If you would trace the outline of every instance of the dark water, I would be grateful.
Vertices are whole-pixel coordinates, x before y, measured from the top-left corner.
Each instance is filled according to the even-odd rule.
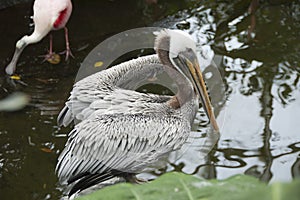
[[[222,179],[240,173],[249,174],[265,181],[289,181],[300,176],[300,133],[298,128],[300,116],[300,84],[299,79],[300,63],[300,1],[276,1],[261,3],[253,15],[247,13],[251,1],[201,1],[201,5],[198,1],[162,1],[158,0],[158,4],[146,4],[144,0],[126,1],[74,1],[74,10],[68,25],[70,34],[71,47],[76,57],[68,63],[62,61],[59,65],[44,64],[38,55],[45,54],[48,47],[48,38],[37,44],[29,46],[23,53],[18,65],[18,72],[27,86],[18,83],[15,88],[5,79],[4,68],[9,61],[14,49],[15,41],[33,29],[29,27],[32,3],[19,4],[0,10],[0,47],[0,69],[0,91],[1,99],[17,89],[31,95],[31,103],[22,110],[10,113],[4,112],[0,113],[0,199],[57,199],[62,193],[57,189],[57,179],[54,171],[57,157],[65,142],[70,128],[59,129],[56,125],[56,117],[68,96],[81,63],[90,51],[99,43],[110,36],[128,29],[146,26],[157,26],[182,29],[192,34],[202,48],[202,56],[213,59],[222,75],[226,93],[226,99],[221,99],[215,102],[216,111],[221,128],[221,137],[207,157],[199,161],[196,154],[190,154],[169,166],[168,170],[179,170],[205,177]],[[64,47],[63,31],[54,32],[54,48],[58,51],[62,51]],[[201,127],[194,127],[202,137],[206,137]]]

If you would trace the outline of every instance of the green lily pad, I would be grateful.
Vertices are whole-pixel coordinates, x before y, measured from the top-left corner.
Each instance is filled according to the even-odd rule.
[[[151,182],[140,185],[134,185],[126,183],[119,184],[105,188],[88,195],[77,198],[80,200],[121,200],[155,200],[159,199],[168,200],[239,200],[243,199],[270,200],[281,200],[285,199],[294,200],[299,199],[300,195],[300,181],[296,180],[291,183],[275,183],[271,185],[268,185],[251,176],[241,175],[234,176],[225,180],[205,180],[197,178],[193,176],[175,172],[168,173]]]

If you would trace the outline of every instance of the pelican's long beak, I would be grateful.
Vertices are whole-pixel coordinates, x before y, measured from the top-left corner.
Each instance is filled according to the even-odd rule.
[[[184,65],[185,65],[188,70],[184,70],[184,72],[191,80],[200,98],[203,105],[205,111],[209,119],[211,124],[216,132],[219,132],[219,128],[214,114],[212,105],[210,101],[209,97],[203,77],[196,54],[192,51],[187,51],[189,52],[183,52],[182,56],[179,56],[179,58]]]
[[[196,87],[198,91],[200,97],[203,104],[203,106],[208,117],[214,129],[218,132],[219,132],[219,128],[213,111],[213,107],[212,107],[206,87],[201,70],[200,69],[197,59],[195,60],[194,60],[193,64],[188,64],[189,68],[189,69],[196,84]]]

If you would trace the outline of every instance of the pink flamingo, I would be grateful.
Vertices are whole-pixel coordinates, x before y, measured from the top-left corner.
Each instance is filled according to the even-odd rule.
[[[72,5],[71,0],[35,0],[33,7],[33,19],[35,27],[34,26],[34,31],[30,36],[26,35],[21,38],[16,44],[16,48],[12,60],[6,68],[6,74],[12,75],[16,69],[16,65],[20,55],[24,49],[27,45],[39,42],[43,38],[52,30],[56,30],[64,28],[65,32],[66,48],[65,55],[66,53],[66,61],[71,55],[73,58],[69,45],[68,34],[68,30],[65,26],[71,14],[72,10]],[[45,57],[45,60],[51,59],[54,54],[52,51],[52,37],[50,34],[50,48],[48,53]]]

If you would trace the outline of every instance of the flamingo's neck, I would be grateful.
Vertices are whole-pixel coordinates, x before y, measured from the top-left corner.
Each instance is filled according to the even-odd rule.
[[[20,49],[21,49],[27,46],[27,45],[39,42],[43,37],[45,37],[46,34],[47,36],[48,31],[46,31],[42,33],[37,33],[36,29],[32,34],[28,36],[29,35],[24,36],[16,43],[16,47]]]

